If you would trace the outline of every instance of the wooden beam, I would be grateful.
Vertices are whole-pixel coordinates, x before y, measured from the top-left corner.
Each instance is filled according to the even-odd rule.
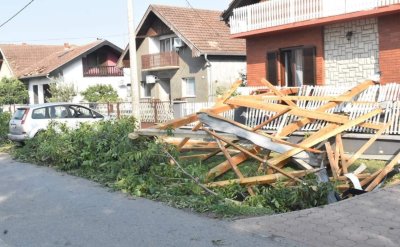
[[[339,156],[341,161],[340,163],[342,167],[343,172],[344,174],[348,173],[347,165],[346,164],[347,160],[347,156],[345,155],[343,143],[342,139],[341,134],[337,134],[336,137],[336,141],[335,145],[338,147],[339,151]]]
[[[383,125],[381,129],[377,131],[375,135],[368,140],[357,152],[352,155],[350,159],[346,161],[343,167],[343,168],[347,170],[347,168],[353,164],[371,145],[386,131],[386,129],[390,127],[391,125],[391,123],[386,123],[388,124]]]
[[[219,147],[227,159],[228,162],[231,167],[239,179],[239,180],[243,180],[245,178],[234,162],[232,162],[232,158],[225,148],[222,144],[220,140],[216,138],[216,142],[218,143]],[[247,186],[247,189],[250,195],[254,196],[255,194],[251,187],[249,186]]]
[[[315,120],[311,118],[303,118],[299,120],[284,127],[279,133],[280,136],[286,136],[298,130],[307,124]],[[353,88],[347,92],[341,95],[340,96],[353,98],[365,90],[376,83],[370,80],[367,80]],[[324,112],[329,109],[333,108],[342,103],[340,102],[328,102],[315,110],[315,111]]]
[[[158,126],[155,128],[164,130],[167,129],[175,129],[188,124],[198,121],[197,114],[195,113],[184,117],[177,119],[172,120]],[[214,107],[207,110],[216,114],[218,114],[235,108],[236,107],[224,104],[220,104],[220,105]]]
[[[206,132],[218,139],[219,139],[235,148],[260,162],[265,162],[267,166],[268,166],[280,173],[298,182],[301,182],[301,180],[295,177],[291,176],[291,175],[280,168],[273,165],[264,160],[256,155],[253,154],[247,150],[239,146],[216,134],[207,129],[203,128]]]
[[[338,169],[339,169],[336,163],[336,161],[334,157],[333,151],[329,142],[326,142],[325,145],[326,150],[327,154],[331,169],[334,179],[337,179],[339,175],[338,173]]]
[[[377,176],[369,185],[365,190],[368,191],[372,191],[383,179],[389,172],[393,170],[394,166],[397,165],[400,160],[400,150],[395,157],[390,161],[390,163],[386,165],[383,169]]]
[[[237,98],[232,98],[227,101],[227,104],[229,104],[237,106],[248,107],[263,110],[277,112],[288,111],[287,114],[294,115],[300,117],[304,117],[308,119],[318,120],[322,120],[334,123],[338,123],[342,124],[347,122],[350,120],[349,117],[341,115],[328,113],[320,111],[316,111],[303,109],[296,106],[288,106],[279,104],[269,103],[267,104],[264,102],[252,100],[241,100]],[[363,127],[375,129],[380,129],[383,125],[379,125],[370,123],[361,123],[360,126]]]
[[[225,173],[230,170],[230,166],[227,160],[212,168],[207,175],[207,179],[209,179],[217,177]],[[236,165],[239,165],[245,161],[249,158],[249,156],[242,152],[238,154],[234,156],[233,155],[231,162],[232,162]],[[255,149],[247,150],[250,152],[255,155],[259,152],[260,149],[256,148]]]
[[[262,78],[261,83],[265,85],[273,92],[274,92],[274,94],[280,97],[286,96],[283,94],[273,86],[270,82],[265,79],[263,79]],[[290,106],[297,107],[297,105],[293,102],[290,100],[283,100],[284,102]]]
[[[277,180],[281,180],[283,181],[287,180],[287,176],[284,175],[279,173],[275,173],[277,174],[272,174],[260,176],[250,177],[242,179],[234,179],[221,181],[213,182],[206,184],[206,186],[211,187],[220,187],[229,185],[234,183],[238,183],[242,185],[255,185],[270,184],[276,182]],[[290,176],[295,177],[299,180],[302,181],[297,177],[302,177],[308,174],[314,173],[320,170],[321,169],[316,169],[312,170],[308,170],[296,171],[288,173]]]
[[[355,119],[351,120],[346,123],[342,125],[334,124],[329,124],[323,128],[313,134],[307,138],[303,141],[298,144],[306,147],[311,147],[331,137],[343,132],[348,129],[361,123],[376,115],[380,114],[382,111],[382,109],[376,109]],[[282,161],[287,159],[300,152],[304,149],[295,148],[276,157],[269,160],[269,164],[276,165]]]

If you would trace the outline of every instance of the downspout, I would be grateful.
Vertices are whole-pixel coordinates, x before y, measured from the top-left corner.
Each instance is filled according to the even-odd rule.
[[[212,79],[211,74],[211,67],[212,65],[208,58],[208,54],[207,53],[203,55],[205,56],[204,57],[206,62],[207,74],[207,78],[209,90],[208,95],[208,100],[209,102],[214,101],[213,97],[214,93],[214,88],[211,79]]]

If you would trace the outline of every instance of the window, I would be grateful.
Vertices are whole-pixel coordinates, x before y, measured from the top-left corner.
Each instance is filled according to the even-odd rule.
[[[68,118],[69,116],[68,110],[66,106],[50,106],[49,109],[49,114],[50,118],[54,119],[55,118]]]
[[[315,85],[315,47],[298,47],[296,48],[286,48],[280,49],[279,57],[276,51],[267,53],[267,60],[266,67],[267,75],[266,77],[272,84],[277,85],[292,87],[298,87],[304,85]],[[278,71],[281,71],[280,75],[280,84],[278,81]]]
[[[185,95],[187,97],[195,97],[196,93],[195,86],[195,78],[191,77],[192,78],[184,78],[183,81],[184,81]]]
[[[32,119],[46,119],[46,110],[47,112],[46,108],[41,108],[33,110],[32,115]]]
[[[173,51],[174,42],[174,38],[172,37],[173,38],[160,39],[160,53]]]
[[[94,116],[91,110],[85,107],[75,105],[71,105],[69,108],[69,109],[71,112],[72,117],[77,118],[93,118]]]
[[[141,84],[141,94],[142,98],[150,98],[152,96],[151,93],[152,90],[155,84],[143,82]]]

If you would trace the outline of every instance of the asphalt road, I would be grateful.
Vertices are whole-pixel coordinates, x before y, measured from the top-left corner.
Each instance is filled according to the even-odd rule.
[[[111,192],[95,183],[79,178],[63,174],[50,168],[21,163],[11,160],[7,154],[0,154],[0,246],[54,247],[59,246],[109,247],[126,246],[266,246],[305,246],[273,234],[251,233],[244,225],[240,228],[236,227],[229,221],[212,219],[169,207],[160,203],[138,198],[134,199],[117,192]]]

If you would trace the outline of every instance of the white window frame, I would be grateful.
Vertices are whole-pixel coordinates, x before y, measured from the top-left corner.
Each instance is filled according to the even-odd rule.
[[[183,88],[183,93],[184,97],[190,98],[191,96],[192,98],[196,97],[196,82],[195,77],[185,77],[187,78],[182,78],[183,84],[182,82]],[[192,89],[193,93],[192,95],[190,91],[188,94],[188,89],[189,89],[188,85],[188,81],[193,81],[193,84]]]

